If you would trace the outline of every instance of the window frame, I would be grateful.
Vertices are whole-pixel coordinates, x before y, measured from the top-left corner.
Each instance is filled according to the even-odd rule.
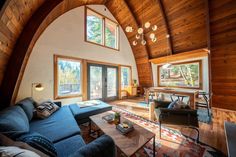
[[[198,63],[199,67],[199,87],[193,87],[177,86],[164,86],[160,84],[160,68],[164,65],[158,65],[157,68],[157,74],[158,82],[157,80],[158,86],[159,87],[167,87],[176,88],[191,89],[197,89],[202,90],[203,88],[203,75],[202,71],[203,73],[202,64],[202,60],[192,60],[194,61],[189,61],[174,63],[171,65],[181,65],[185,64]]]
[[[119,24],[115,21],[109,18],[104,15],[103,15],[96,11],[86,6],[85,5],[84,16],[85,14],[84,19],[84,41],[89,43],[104,47],[114,50],[119,51],[120,49],[120,29]],[[94,42],[88,40],[87,37],[87,10],[88,10],[102,17],[102,44],[101,44]],[[105,32],[106,26],[106,20],[110,21],[115,24],[116,24],[117,35],[116,38],[117,43],[116,44],[117,48],[113,48],[106,45],[106,40],[105,42],[106,36],[105,38],[106,34]]]
[[[125,88],[122,88],[122,67],[125,67],[130,69],[130,83],[129,86],[132,86],[132,66],[128,66],[128,65],[120,65],[120,88],[121,88],[121,90],[124,90]],[[126,88],[127,88],[127,87]]]
[[[69,98],[82,97],[83,95],[83,60],[79,58],[66,56],[60,55],[54,55],[54,99],[62,99]],[[80,73],[81,71],[80,77],[80,81],[81,89],[79,94],[74,94],[64,95],[62,96],[58,95],[58,84],[59,86],[58,80],[59,82],[58,75],[58,60],[60,59],[69,61],[73,61],[80,62]]]

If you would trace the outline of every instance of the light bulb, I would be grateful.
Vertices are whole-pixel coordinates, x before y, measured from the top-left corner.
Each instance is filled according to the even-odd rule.
[[[142,34],[143,32],[143,28],[139,28],[138,30],[138,34]]]
[[[130,30],[129,26],[127,26],[125,30],[127,32],[131,31]]]
[[[136,46],[137,45],[137,41],[133,41],[132,45],[133,43],[133,46]]]
[[[155,36],[152,40],[151,38],[152,42],[156,42],[157,40],[157,38]]]
[[[136,36],[136,39],[140,39],[140,35],[138,33]]]
[[[127,32],[132,32],[133,30],[134,29],[130,26],[127,26],[125,30]]]
[[[152,39],[156,38],[155,37],[155,34],[153,33],[152,33],[148,36]]]
[[[150,22],[146,22],[144,26],[146,27],[144,28],[149,28],[151,24]]]
[[[168,34],[167,33],[166,38],[169,38],[171,36]]]
[[[141,43],[142,45],[146,45],[146,41],[144,40],[142,40]]]
[[[153,31],[156,31],[157,29],[157,25],[153,25],[152,28]]]

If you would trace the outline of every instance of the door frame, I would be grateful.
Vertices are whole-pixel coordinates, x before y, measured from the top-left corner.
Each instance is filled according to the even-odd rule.
[[[106,101],[109,101],[119,99],[119,80],[120,82],[119,73],[119,66],[111,65],[102,64],[96,63],[87,63],[87,97],[89,101],[90,99],[90,66],[95,66],[102,67],[102,88],[103,86],[102,91],[102,98],[98,100]],[[107,68],[115,68],[116,70],[116,79],[117,77],[116,86],[117,90],[116,91],[116,96],[112,97],[107,97]]]

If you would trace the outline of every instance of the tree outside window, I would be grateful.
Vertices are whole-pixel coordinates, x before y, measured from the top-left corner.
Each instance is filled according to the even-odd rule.
[[[56,89],[55,93],[55,97],[58,98],[63,98],[67,97],[80,96],[82,92],[81,79],[81,60],[71,59],[64,57],[55,56],[55,60],[56,60],[55,64],[56,69],[55,70],[55,76],[57,81],[55,83],[56,87],[54,88]]]

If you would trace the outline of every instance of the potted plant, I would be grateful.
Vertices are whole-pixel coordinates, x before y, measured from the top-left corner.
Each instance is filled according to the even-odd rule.
[[[114,124],[116,125],[120,124],[120,113],[119,112],[115,112],[114,119]]]

